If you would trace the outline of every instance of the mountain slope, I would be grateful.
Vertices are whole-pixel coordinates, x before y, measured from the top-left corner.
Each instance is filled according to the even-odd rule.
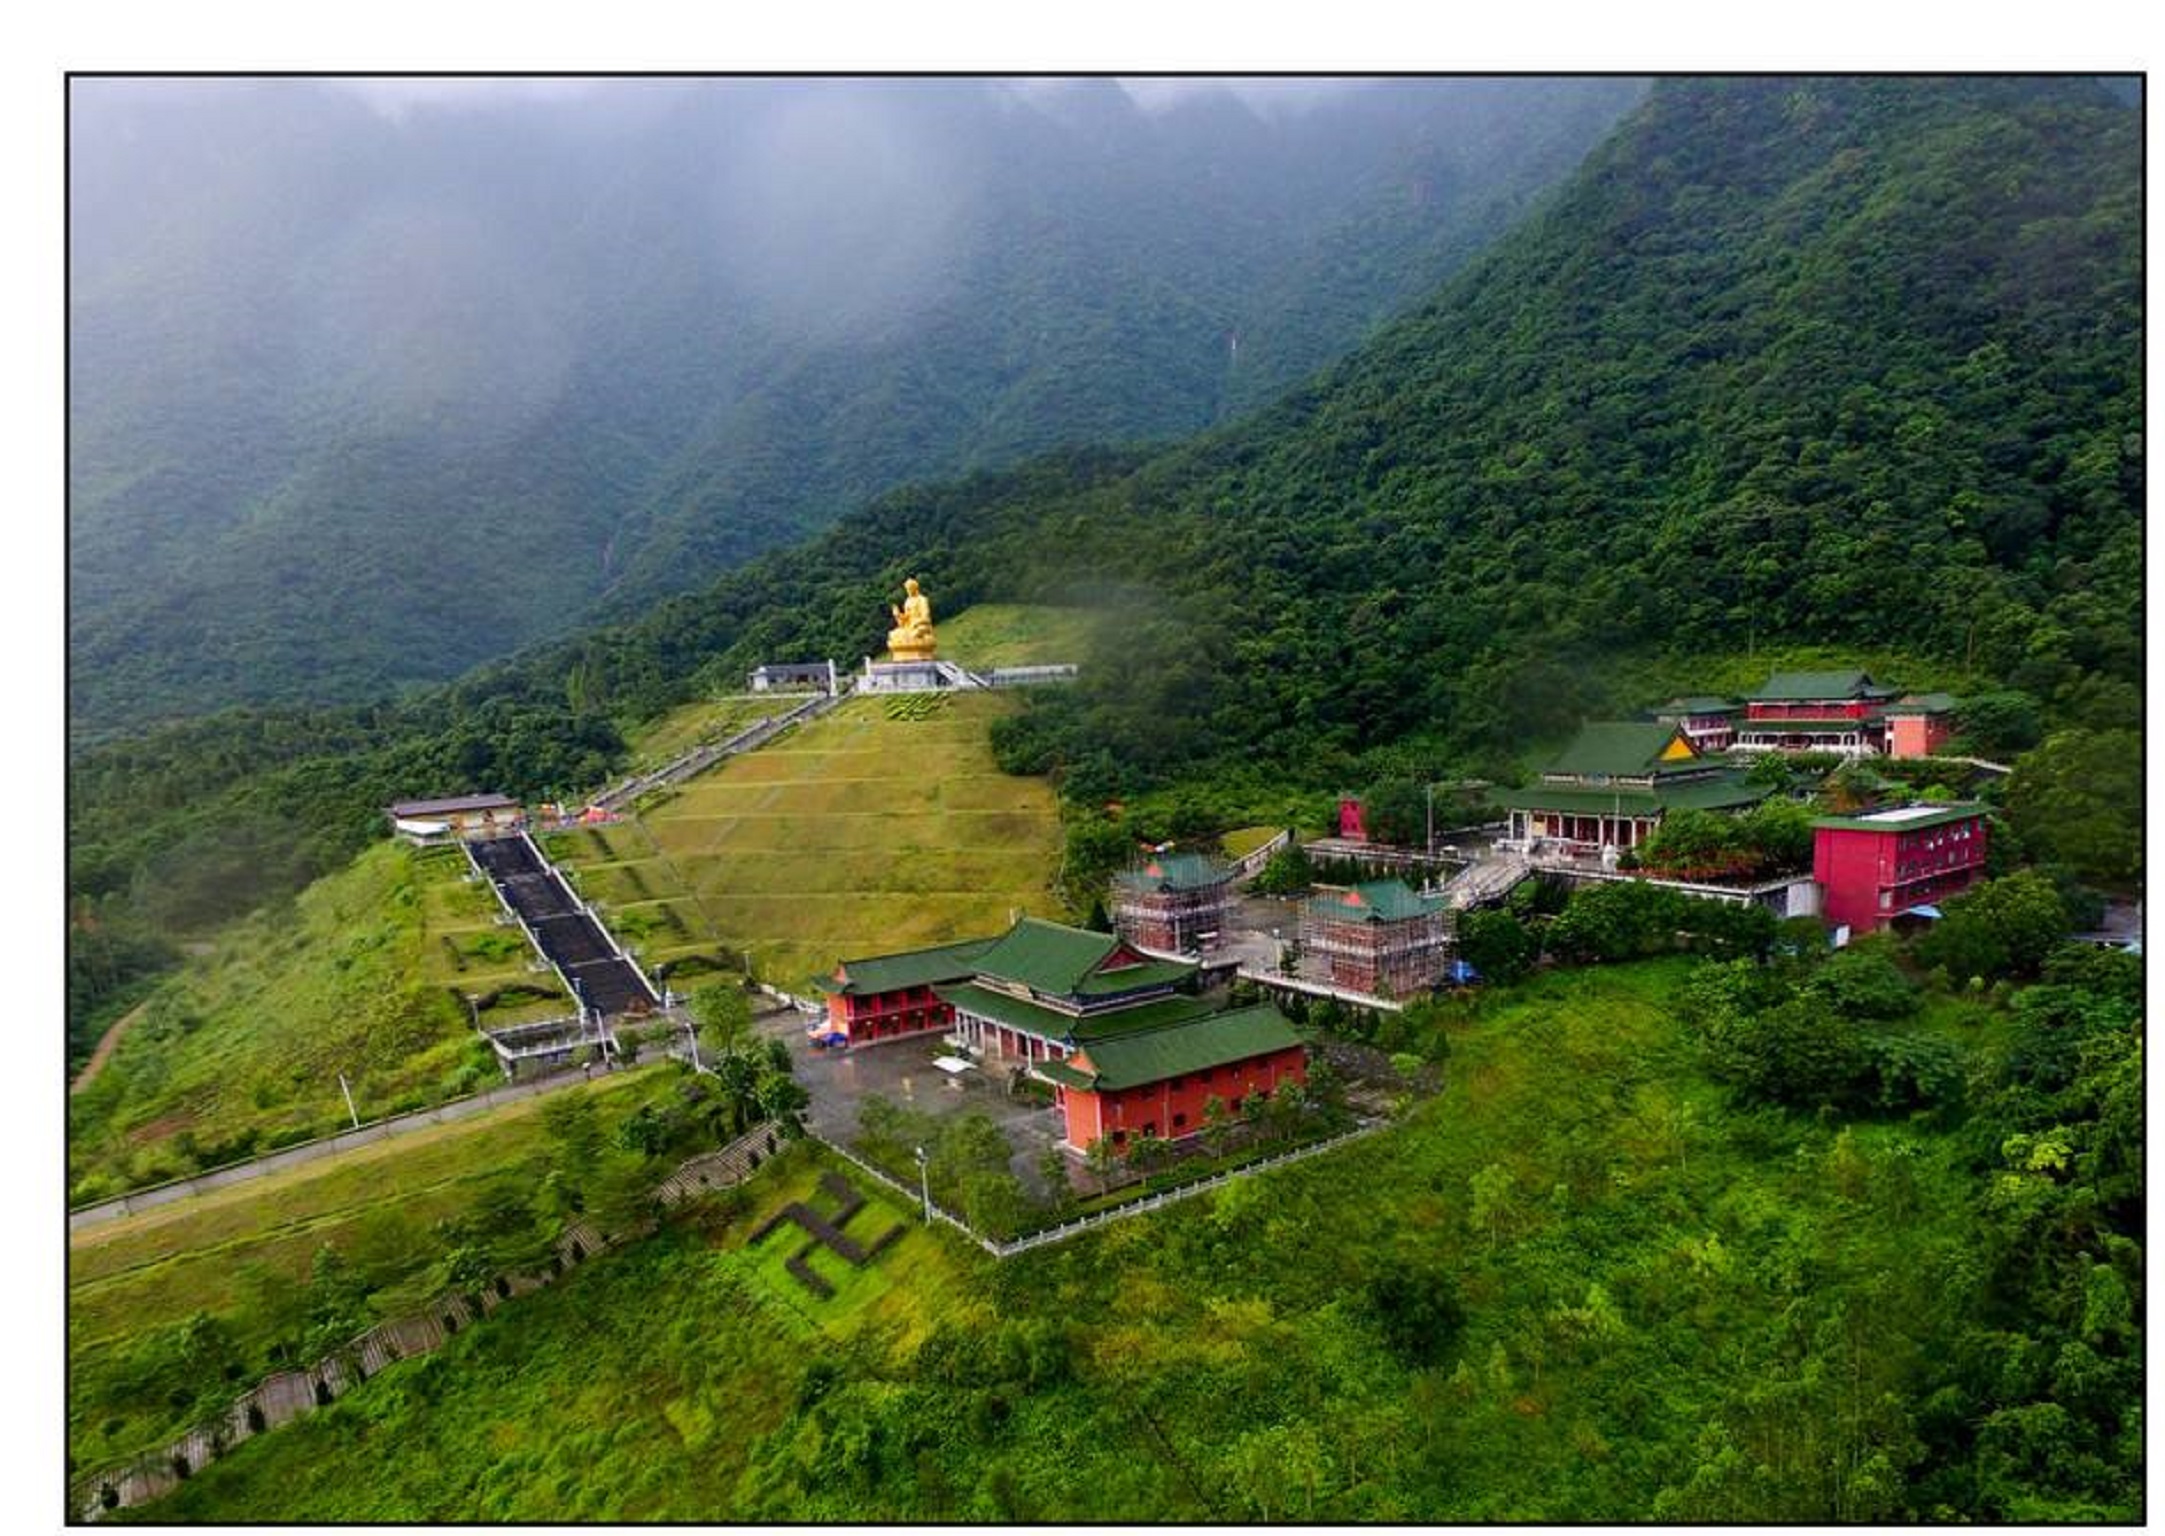
[[[1503,754],[1605,707],[1604,666],[1622,650],[1726,654],[1774,641],[1901,647],[2035,694],[2069,717],[2106,727],[2139,718],[2141,537],[2139,120],[2087,82],[1962,80],[1666,82],[1534,221],[1509,235],[1430,303],[1263,416],[1125,467],[1099,458],[898,496],[787,563],[622,632],[592,635],[540,667],[578,666],[624,708],[702,651],[728,649],[714,676],[768,653],[851,654],[877,638],[878,590],[910,570],[953,605],[980,597],[1131,604],[1130,649],[1016,728],[1016,763],[1097,763],[1106,792],[1245,756],[1327,783],[1376,743],[1421,736],[1445,754]]]
[[[1120,643],[1000,733],[1006,766],[1065,769],[1069,798],[1084,802],[1169,781],[1248,772],[1331,790],[1393,752],[1494,772],[1587,713],[1644,704],[1615,692],[1619,656],[1655,652],[1686,683],[1702,657],[1738,658],[1775,642],[1901,650],[2038,697],[2057,724],[2139,726],[2141,673],[2139,119],[2079,82],[1757,81],[1665,83],[1535,220],[1332,372],[1260,416],[1157,454],[1099,450],[1049,455],[1014,470],[893,493],[824,536],[619,625],[553,644],[390,710],[216,721],[82,756],[71,794],[71,895],[176,907],[198,922],[231,909],[278,847],[332,860],[371,834],[371,808],[401,793],[577,788],[611,744],[607,720],[650,717],[765,660],[871,654],[903,575],[921,575],[943,614],[986,600],[1101,607]],[[220,860],[239,824],[260,856]]]
[[[319,81],[78,82],[71,103],[71,721],[79,739],[240,700],[334,703],[450,676],[605,610],[621,616],[816,528],[896,483],[1001,464],[1061,443],[1178,435],[1268,395],[1345,348],[1397,301],[1431,286],[1575,161],[1640,89],[1627,80],[1353,82],[1286,105],[1212,89],[1147,110],[1113,81],[615,82],[565,99],[381,103]],[[1346,260],[1350,237],[1394,259]]]

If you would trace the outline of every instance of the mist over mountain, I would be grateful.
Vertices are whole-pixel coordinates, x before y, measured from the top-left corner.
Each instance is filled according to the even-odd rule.
[[[445,677],[601,614],[622,616],[834,520],[896,483],[996,467],[1061,444],[1167,438],[1266,402],[1439,282],[1567,172],[1641,91],[1620,80],[1142,81],[1085,80],[143,81],[77,80],[70,100],[70,705],[78,740],[238,701],[337,702]]]
[[[1646,700],[1617,694],[1619,657],[1663,657],[1683,672],[1776,643],[1898,649],[1959,675],[2024,690],[2062,719],[2104,731],[2139,727],[2143,678],[2140,119],[2091,80],[1664,80],[1540,211],[1353,354],[1264,411],[1148,457],[1081,455],[1016,474],[913,490],[701,598],[537,656],[527,676],[570,675],[588,704],[633,715],[770,655],[858,655],[879,639],[879,591],[914,572],[949,601],[1118,601],[1130,614],[1123,649],[1010,729],[1011,766],[1064,769],[1109,797],[1260,761],[1304,784],[1356,783],[1375,753],[1399,749],[1503,771],[1528,744]]]

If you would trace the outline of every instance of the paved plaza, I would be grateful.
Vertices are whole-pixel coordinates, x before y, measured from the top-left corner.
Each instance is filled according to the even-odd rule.
[[[1031,1094],[1008,1095],[1008,1067],[998,1064],[975,1068],[955,1079],[933,1065],[936,1058],[958,1054],[931,1033],[846,1050],[813,1048],[806,1034],[807,1017],[791,1008],[775,1007],[755,1016],[760,1035],[788,1042],[797,1079],[811,1097],[805,1121],[815,1136],[855,1148],[860,1105],[875,1094],[905,1108],[943,1118],[975,1111],[985,1113],[1001,1128],[1013,1149],[1009,1167],[1033,1194],[1044,1193],[1038,1162],[1061,1137],[1061,1117],[1049,1101]]]

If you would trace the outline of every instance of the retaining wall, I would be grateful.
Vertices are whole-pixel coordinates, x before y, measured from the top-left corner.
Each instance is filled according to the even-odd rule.
[[[159,1451],[148,1452],[125,1465],[81,1478],[70,1486],[68,1505],[73,1519],[94,1522],[110,1509],[137,1506],[169,1493],[180,1480],[243,1441],[287,1423],[327,1403],[395,1362],[434,1352],[450,1338],[507,1302],[538,1289],[614,1244],[611,1238],[583,1220],[572,1223],[554,1244],[555,1263],[550,1274],[508,1276],[474,1294],[450,1293],[436,1298],[424,1312],[379,1323],[307,1370],[283,1370],[270,1374],[211,1421],[196,1427]],[[685,1161],[655,1191],[664,1204],[673,1204],[693,1193],[738,1182],[780,1145],[777,1126],[764,1122],[724,1148]]]

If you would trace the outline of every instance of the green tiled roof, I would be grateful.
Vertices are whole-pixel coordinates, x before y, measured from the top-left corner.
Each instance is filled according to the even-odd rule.
[[[1573,814],[1650,816],[1673,809],[1717,810],[1754,804],[1766,798],[1770,789],[1748,783],[1741,774],[1726,772],[1710,778],[1682,785],[1660,785],[1654,790],[1627,788],[1615,790],[1538,785],[1504,793],[1497,798],[1506,808],[1551,811]]]
[[[826,993],[843,995],[868,995],[905,988],[959,980],[976,973],[976,960],[998,941],[986,938],[868,958],[843,960],[838,967],[838,977],[818,979],[815,984]]]
[[[1874,685],[1868,674],[1860,670],[1821,672],[1779,672],[1774,674],[1757,690],[1747,696],[1752,701],[1768,702],[1849,699],[1874,696],[1886,692]]]
[[[1230,866],[1200,854],[1185,853],[1154,857],[1138,867],[1114,876],[1116,884],[1147,891],[1192,890],[1226,882],[1231,876]]]
[[[1209,1005],[1192,997],[1175,996],[1094,1016],[1080,1017],[1024,1000],[969,982],[936,987],[936,995],[957,1008],[992,1022],[1048,1040],[1065,1042],[1084,1041],[1184,1021],[1209,1011]]]
[[[1398,880],[1383,880],[1355,885],[1345,890],[1318,894],[1310,899],[1308,906],[1326,912],[1332,919],[1380,922],[1404,920],[1443,910],[1442,898],[1423,897]]]
[[[1909,715],[1949,713],[1959,707],[1958,700],[1942,691],[1918,695],[1911,695],[1885,706],[1884,713],[1890,715]]]
[[[1202,999],[1180,994],[1175,994],[1144,1003],[1077,1018],[1072,1021],[1074,1040],[1082,1044],[1186,1021],[1212,1012],[1214,1004]]]
[[[1034,1063],[1031,1069],[1033,1075],[1071,1089],[1088,1090],[1093,1089],[1097,1081],[1094,1075],[1075,1069],[1060,1061],[1048,1060]]]
[[[1697,714],[1734,713],[1742,708],[1739,704],[1715,696],[1692,696],[1672,699],[1661,707],[1664,712]]]
[[[1301,1038],[1275,1006],[1263,1003],[1165,1028],[1126,1034],[1088,1044],[1082,1052],[1094,1074],[1094,1088],[1116,1090],[1159,1081],[1301,1045]]]
[[[1025,917],[980,955],[975,971],[1024,984],[1047,995],[1072,995],[1085,978],[1120,942],[1115,936]]]
[[[1940,826],[1982,815],[1987,808],[1977,803],[1959,803],[1943,806],[1894,808],[1899,819],[1873,819],[1889,814],[1885,811],[1857,815],[1817,818],[1812,823],[1813,828],[1850,829],[1880,833],[1912,831]],[[1908,816],[1898,815],[1904,810],[1915,810],[1919,814]]]
[[[1083,998],[1098,998],[1149,988],[1173,986],[1193,975],[1199,969],[1194,963],[1165,960],[1092,973],[1083,980],[1071,995]]]
[[[1193,974],[1198,967],[1188,962],[1156,960],[1108,971],[1098,969],[1122,945],[1118,937],[1032,918],[1023,918],[1004,936],[986,947],[964,974],[982,974],[1021,984],[1044,996],[1093,998],[1153,987],[1171,986]]]
[[[1660,765],[1661,754],[1679,734],[1675,725],[1661,722],[1597,722],[1584,725],[1568,747],[1543,772],[1582,777],[1589,775],[1638,776],[1654,772]]]

